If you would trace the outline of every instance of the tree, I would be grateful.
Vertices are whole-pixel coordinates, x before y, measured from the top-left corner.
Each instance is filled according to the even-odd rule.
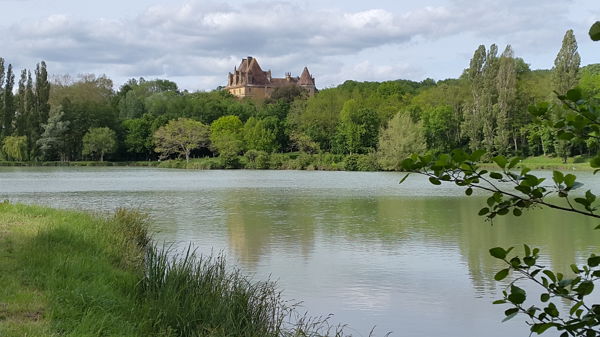
[[[222,116],[213,122],[210,127],[210,138],[213,149],[217,151],[224,162],[226,167],[235,167],[237,164],[237,156],[244,150],[243,135],[243,125],[240,119],[236,116]]]
[[[275,152],[280,149],[277,141],[278,127],[278,120],[274,117],[268,117],[264,119],[257,119],[252,117],[245,122],[243,129],[243,138],[247,148],[270,153]]]
[[[4,138],[3,143],[2,149],[4,153],[5,153],[9,160],[22,161],[27,160],[27,138],[24,136],[9,136]]]
[[[334,149],[341,153],[365,153],[376,146],[377,142],[380,122],[376,112],[370,109],[362,107],[353,99],[346,101],[340,113],[340,120],[336,132],[335,145]]]
[[[417,123],[413,122],[409,114],[405,113],[397,113],[388,123],[387,127],[381,130],[379,137],[379,143],[377,153],[379,163],[383,169],[394,170],[401,168],[402,160],[408,155],[412,153],[420,153],[426,151],[426,142],[421,123]]]
[[[52,110],[51,116],[46,124],[42,125],[44,131],[37,141],[37,144],[46,159],[52,160],[58,157],[62,161],[67,161],[68,158],[67,153],[67,139],[70,121],[63,121],[64,113],[60,106]]]
[[[12,69],[12,65],[10,63],[7,68],[6,77],[3,95],[3,112],[4,114],[2,122],[2,134],[4,137],[9,136],[13,134],[13,123],[15,115],[15,110],[14,97],[13,90],[15,77]]]
[[[497,121],[496,132],[494,142],[495,147],[500,154],[506,154],[509,150],[511,146],[511,140],[517,139],[515,134],[519,130],[512,125],[516,124],[514,113],[516,107],[517,89],[517,71],[513,51],[509,44],[502,54],[499,61],[499,65],[496,83],[496,89],[498,93],[497,108]],[[518,149],[515,143],[515,151]]]
[[[600,256],[592,254],[583,265],[571,265],[572,275],[560,273],[541,265],[540,249],[524,244],[522,254],[512,253],[514,247],[507,248],[495,247],[490,249],[490,254],[504,263],[506,267],[495,274],[494,279],[500,282],[513,273],[512,280],[503,292],[503,297],[494,304],[508,304],[510,308],[505,311],[506,321],[520,314],[527,318],[531,333],[541,334],[552,328],[557,329],[562,336],[600,336],[600,304],[590,303],[588,296],[593,292],[596,283],[600,278]],[[537,206],[547,207],[592,218],[600,218],[595,203],[597,196],[590,190],[573,197],[573,191],[582,186],[574,175],[553,171],[550,187],[545,183],[545,179],[532,174],[528,168],[519,166],[520,158],[507,159],[503,155],[492,158],[499,170],[491,172],[480,167],[478,163],[486,151],[480,150],[470,153],[457,149],[450,153],[435,157],[428,155],[413,155],[402,162],[402,169],[426,175],[432,184],[441,185],[444,180],[465,188],[466,195],[471,195],[476,188],[491,193],[486,206],[478,212],[492,222],[495,217],[510,214],[518,217],[527,209]],[[553,126],[561,139],[574,142],[597,139],[600,132],[600,107],[585,100],[581,89],[573,89],[558,97],[569,113],[556,118],[548,103],[540,103],[528,109],[540,124]],[[533,300],[519,283],[527,281],[541,289],[540,301]],[[600,172],[600,153],[590,161],[591,167],[596,169],[594,173]],[[589,35],[600,40],[600,21],[591,28],[597,27],[597,35],[591,30]],[[562,198],[565,202],[558,202],[550,197]]]
[[[88,132],[84,135],[83,140],[83,155],[88,155],[90,156],[97,155],[102,163],[105,154],[113,153],[116,149],[117,142],[116,141],[116,135],[114,131],[107,127],[100,128],[90,128]]]
[[[152,129],[153,119],[149,114],[144,114],[142,118],[130,119],[123,121],[122,123],[126,133],[124,141],[127,151],[133,153],[145,154],[147,160],[154,148],[153,139],[153,133]]]
[[[556,93],[563,95],[570,89],[577,85],[578,81],[578,75],[580,63],[580,57],[577,48],[577,43],[574,35],[573,30],[568,30],[565,34],[563,39],[562,46],[555,59],[552,71],[553,86]],[[571,152],[571,144],[563,139],[556,139],[555,146],[556,154],[563,159],[564,163]],[[559,118],[566,112],[558,108],[555,110]]]
[[[180,156],[184,156],[187,162],[189,162],[190,155],[193,150],[208,146],[209,142],[208,133],[208,127],[200,122],[186,118],[178,118],[180,119],[170,121],[165,125],[157,129],[154,134],[155,151],[161,154],[161,158],[166,158],[172,154],[176,154]]]
[[[554,89],[558,94],[563,95],[570,89],[576,86],[578,82],[578,75],[580,63],[580,56],[577,50],[578,48],[576,40],[573,32],[570,28],[565,34],[563,39],[561,48],[556,57],[554,62],[554,66],[552,70],[553,74],[552,78],[553,80]]]

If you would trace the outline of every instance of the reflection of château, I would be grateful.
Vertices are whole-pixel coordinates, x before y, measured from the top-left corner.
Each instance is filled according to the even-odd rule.
[[[300,77],[292,77],[290,73],[286,73],[285,78],[273,78],[270,71],[263,71],[255,58],[249,56],[243,59],[239,67],[235,68],[233,73],[229,73],[227,89],[231,94],[241,98],[247,97],[256,98],[269,98],[274,90],[278,88],[290,86],[298,86],[306,90],[310,96],[314,95],[316,89],[315,84],[315,80],[309,72],[307,67],[305,67]]]

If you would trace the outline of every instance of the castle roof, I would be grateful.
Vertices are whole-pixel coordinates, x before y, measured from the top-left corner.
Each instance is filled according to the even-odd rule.
[[[300,77],[298,84],[301,85],[314,85],[315,83],[314,78],[311,76],[309,71],[307,67],[304,67],[303,71]]]

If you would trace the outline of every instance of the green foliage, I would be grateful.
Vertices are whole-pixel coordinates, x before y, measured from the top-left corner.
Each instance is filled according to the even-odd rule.
[[[106,154],[113,153],[116,149],[117,144],[116,139],[116,135],[114,131],[106,127],[101,128],[90,128],[88,132],[84,135],[83,140],[83,154],[90,156],[98,156],[99,160],[102,162]]]
[[[542,206],[594,218],[599,218],[595,204],[597,197],[590,189],[582,195],[572,196],[572,192],[581,186],[575,175],[554,171],[552,177],[552,184],[548,185],[545,178],[536,177],[527,167],[519,167],[520,159],[497,156],[492,159],[500,171],[489,171],[480,167],[477,163],[486,152],[482,150],[471,153],[458,149],[438,157],[414,155],[402,162],[402,168],[407,171],[425,174],[432,184],[439,185],[445,181],[464,187],[466,195],[472,195],[474,188],[490,192],[486,205],[478,213],[490,220],[498,216],[512,215],[519,216],[526,210],[536,206]],[[597,336],[600,332],[600,305],[590,304],[586,297],[591,294],[600,275],[600,258],[592,254],[584,266],[571,265],[573,276],[552,271],[539,263],[539,249],[524,245],[524,255],[511,255],[512,248],[497,247],[490,249],[490,255],[505,262],[506,267],[495,274],[495,280],[502,281],[512,274],[513,278],[503,292],[503,298],[493,302],[497,304],[507,304],[511,307],[505,311],[505,322],[519,314],[526,316],[532,333],[541,334],[551,328],[558,330],[562,336]],[[593,138],[600,127],[600,113],[595,105],[584,100],[581,89],[574,89],[558,97],[570,112],[556,120],[552,127],[556,129],[559,138],[569,142],[575,139]],[[545,119],[550,113],[550,105],[545,103],[530,107],[530,113],[541,123],[548,123]],[[527,296],[527,291],[517,285],[526,280],[542,289],[538,302]],[[594,158],[590,163],[592,167],[600,167],[600,156]],[[564,203],[556,203],[551,196],[563,199]],[[569,308],[565,312],[560,309],[565,303]]]
[[[577,48],[577,43],[573,32],[570,28],[565,34],[562,42],[562,46],[554,61],[553,76],[553,80],[554,90],[559,94],[564,95],[570,89],[576,86],[578,82],[578,74],[580,63],[580,57]]]
[[[171,155],[176,154],[179,156],[184,156],[188,163],[193,150],[208,146],[209,141],[208,134],[209,130],[208,127],[200,122],[186,118],[180,118],[176,120],[172,120],[165,125],[159,128],[155,131],[153,136],[155,145],[155,151],[161,154],[161,158],[166,158]]]
[[[230,115],[221,117],[213,122],[210,127],[210,138],[213,148],[218,152],[220,157],[223,161],[224,166],[227,168],[236,168],[239,166],[238,155],[244,150],[243,133],[243,125],[241,121],[237,116]]]
[[[386,128],[382,129],[379,136],[379,143],[377,153],[379,165],[386,170],[396,170],[402,168],[402,160],[411,153],[420,153],[426,151],[426,142],[421,123],[415,123],[407,113],[399,113],[389,121]]]
[[[343,153],[365,153],[375,148],[377,144],[379,128],[380,122],[376,112],[366,108],[360,107],[356,100],[350,99],[344,105],[340,113],[340,121],[337,128],[334,148],[334,152]]]
[[[3,141],[2,150],[9,160],[22,161],[27,160],[27,137],[23,136],[7,136]]]
[[[37,144],[42,152],[47,161],[49,159],[52,160],[57,157],[62,161],[66,161],[68,157],[68,145],[67,140],[70,122],[63,119],[65,115],[60,106],[56,109],[53,112],[47,123],[43,125],[44,132],[37,141]]]
[[[278,151],[280,146],[277,141],[278,139],[278,134],[280,133],[278,120],[274,117],[269,117],[262,119],[257,119],[253,117],[247,120],[243,128],[243,138],[247,148],[270,153]]]
[[[129,119],[122,122],[123,127],[126,132],[124,143],[130,153],[139,153],[144,154],[148,157],[153,150],[153,133],[157,130],[153,130],[153,118],[148,114],[144,114],[141,118],[133,119]]]

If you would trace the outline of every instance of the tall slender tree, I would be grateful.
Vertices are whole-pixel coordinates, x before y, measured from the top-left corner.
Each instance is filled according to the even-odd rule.
[[[15,114],[15,109],[14,94],[13,92],[15,77],[10,63],[7,68],[5,84],[3,96],[4,112],[2,122],[2,136],[4,137],[11,136],[13,132],[13,125]]]
[[[578,82],[578,74],[581,61],[576,40],[574,35],[573,30],[568,30],[565,34],[562,42],[562,46],[555,59],[552,76],[553,82],[554,90],[560,94],[564,94],[569,90],[576,86]]]
[[[497,99],[496,79],[498,72],[498,49],[496,45],[492,44],[489,49],[483,69],[483,90],[481,94],[481,108],[480,112],[483,130],[483,144],[488,153],[492,153],[494,149],[494,142],[496,130],[497,114],[495,106]]]
[[[486,49],[484,45],[480,45],[475,52],[470,62],[470,66],[467,72],[468,77],[471,84],[471,93],[473,97],[473,102],[471,106],[465,109],[464,114],[464,120],[461,130],[462,128],[463,135],[469,139],[469,147],[472,149],[479,149],[482,141],[481,118],[482,103],[483,81],[483,69],[485,65],[486,57]]]
[[[27,117],[28,119],[26,108],[26,92],[27,74],[27,70],[23,69],[18,83],[17,99],[17,103],[15,121],[16,119],[15,128],[15,133],[19,136],[23,136],[27,135]]]
[[[2,130],[2,122],[4,119],[4,98],[5,76],[5,61],[4,59],[0,57],[0,139],[1,139],[3,135]]]
[[[43,61],[36,66],[35,75],[35,105],[36,121],[38,126],[39,124],[38,131],[40,135],[42,131],[41,125],[46,124],[48,120],[49,116],[50,106],[49,102],[50,92],[50,84],[48,80],[48,75],[45,62]]]
[[[580,63],[580,56],[577,50],[578,49],[576,40],[574,35],[573,30],[568,30],[565,34],[563,39],[562,46],[555,59],[552,71],[552,77],[554,90],[559,94],[563,95],[569,90],[576,86],[578,82],[578,75]],[[555,145],[556,154],[562,158],[564,163],[571,152],[571,143],[565,140],[556,140]],[[560,107],[556,109],[559,117],[565,113]]]
[[[25,114],[27,123],[26,126],[27,143],[29,147],[29,153],[30,159],[34,159],[36,153],[37,141],[42,133],[40,127],[40,123],[36,124],[37,120],[35,112],[35,95],[34,93],[32,76],[30,71],[27,71],[27,79],[25,87],[24,102],[24,114]]]
[[[497,106],[495,145],[498,153],[506,154],[510,148],[511,138],[514,140],[515,151],[517,151],[516,137],[513,125],[514,118],[513,113],[516,102],[517,86],[517,79],[516,64],[513,51],[511,46],[507,45],[499,60],[498,74],[496,80],[496,88],[498,95]]]

